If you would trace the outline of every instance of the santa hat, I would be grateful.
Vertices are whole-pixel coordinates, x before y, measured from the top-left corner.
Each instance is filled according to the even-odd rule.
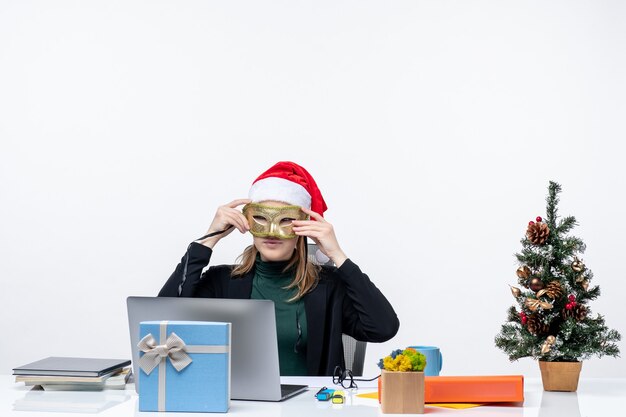
[[[270,200],[284,202],[289,204],[308,208],[322,215],[327,210],[327,206],[317,185],[314,179],[304,168],[297,164],[289,161],[282,161],[277,163],[259,176],[253,183],[249,192],[249,197],[253,202],[257,202]]]

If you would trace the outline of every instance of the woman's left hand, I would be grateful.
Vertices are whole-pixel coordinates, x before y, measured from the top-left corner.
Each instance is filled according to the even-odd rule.
[[[315,220],[293,220],[293,230],[296,235],[310,237],[317,245],[320,250],[333,261],[336,267],[340,267],[347,258],[339,245],[335,235],[333,226],[328,222],[319,214],[302,206],[301,210]]]

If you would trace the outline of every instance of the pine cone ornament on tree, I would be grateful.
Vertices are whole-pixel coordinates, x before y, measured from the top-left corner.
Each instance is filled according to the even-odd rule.
[[[528,226],[526,234],[527,237],[530,242],[536,245],[543,245],[546,241],[548,237],[550,232],[549,228],[546,223],[541,222],[537,223],[531,222]]]
[[[583,305],[579,305],[576,309],[576,316],[575,316],[578,321],[580,321],[584,320],[587,316],[588,312],[587,308]]]
[[[570,308],[564,308],[561,313],[564,320],[566,320],[569,318],[573,318],[577,321],[581,321],[585,319],[588,313],[587,309],[584,305],[576,304]],[[567,304],[570,305],[570,303]]]
[[[534,313],[528,316],[527,323],[527,328],[530,333],[536,336],[542,334],[548,333],[549,329],[549,325],[544,322],[542,316],[536,313]]]
[[[549,282],[548,284],[545,288],[545,294],[549,297],[553,299],[553,300],[561,297],[563,293],[563,288],[560,282],[556,280]]]

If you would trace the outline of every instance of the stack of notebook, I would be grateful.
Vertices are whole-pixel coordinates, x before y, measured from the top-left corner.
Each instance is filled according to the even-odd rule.
[[[40,386],[45,390],[91,390],[114,389],[124,389],[130,375],[130,360],[91,358],[56,357],[48,357],[13,369],[13,373],[16,377],[16,382],[23,382],[28,386]]]

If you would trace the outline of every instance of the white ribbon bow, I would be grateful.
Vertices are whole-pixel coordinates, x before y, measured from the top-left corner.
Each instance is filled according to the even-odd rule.
[[[168,356],[174,368],[179,372],[189,365],[193,361],[187,353],[186,345],[182,339],[173,332],[167,338],[165,345],[158,345],[152,334],[148,334],[139,341],[138,348],[144,353],[139,361],[140,368],[148,375],[158,366],[161,361],[165,361]]]

